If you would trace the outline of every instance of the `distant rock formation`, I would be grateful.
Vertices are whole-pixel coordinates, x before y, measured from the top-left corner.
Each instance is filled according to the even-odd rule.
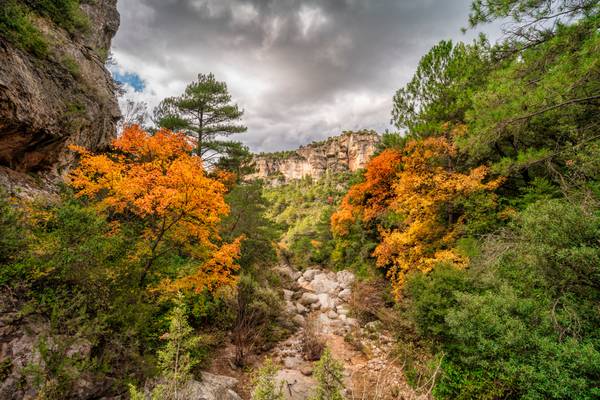
[[[74,160],[67,149],[67,145],[73,144],[96,150],[106,147],[116,134],[116,124],[120,116],[113,80],[104,65],[109,51],[111,41],[119,26],[119,16],[116,6],[116,0],[97,0],[81,4],[81,9],[89,20],[89,28],[79,33],[70,32],[53,23],[51,19],[38,16],[32,19],[36,30],[40,32],[48,46],[48,55],[42,56],[33,54],[0,35],[0,176],[0,182],[15,182],[16,173],[29,174],[34,173],[42,178],[62,176]]]
[[[257,154],[253,159],[257,172],[249,176],[248,179],[262,178],[272,184],[279,184],[309,176],[317,179],[329,172],[355,171],[364,167],[366,163],[374,153],[381,137],[372,131],[360,131],[358,132],[345,132],[339,136],[331,137],[324,141],[312,143],[293,151]]]

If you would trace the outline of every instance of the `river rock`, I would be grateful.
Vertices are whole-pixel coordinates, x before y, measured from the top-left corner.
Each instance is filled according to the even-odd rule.
[[[310,268],[312,269],[307,269],[302,275],[303,278],[308,281],[312,281],[314,279],[315,275],[319,273],[320,272],[318,269]]]
[[[300,304],[304,305],[305,306],[310,305],[316,303],[320,301],[320,298],[316,295],[312,293],[304,292],[306,293],[303,293],[299,300]]]
[[[326,293],[330,294],[334,293],[339,286],[338,282],[334,280],[329,279],[326,273],[321,273],[316,275],[315,275],[313,280],[311,284],[313,288],[317,294]]]
[[[339,298],[340,298],[346,302],[350,300],[352,291],[348,288],[345,288],[338,294]]]
[[[337,277],[337,280],[341,286],[345,289],[351,287],[355,280],[355,276],[349,271],[340,271],[336,273]]]
[[[295,324],[299,326],[303,326],[305,322],[305,318],[301,315],[300,314],[296,314],[292,319],[292,320]]]
[[[335,303],[331,297],[326,293],[321,293],[317,295],[320,306],[321,311],[327,311],[331,309],[335,308]]]

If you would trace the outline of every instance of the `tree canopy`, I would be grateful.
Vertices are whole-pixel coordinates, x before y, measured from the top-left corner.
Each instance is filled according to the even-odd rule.
[[[209,161],[218,155],[223,153],[236,144],[221,139],[236,133],[246,132],[247,128],[237,122],[242,118],[244,112],[237,105],[232,103],[232,98],[225,82],[217,81],[214,75],[210,74],[199,74],[197,80],[189,84],[182,95],[164,99],[154,110],[154,121],[159,127],[182,132],[193,139],[195,145],[194,152],[205,161]]]

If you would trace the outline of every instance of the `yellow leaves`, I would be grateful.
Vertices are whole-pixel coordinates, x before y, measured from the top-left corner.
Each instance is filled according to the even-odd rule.
[[[162,130],[151,136],[137,126],[129,126],[113,143],[112,153],[95,155],[84,149],[76,147],[71,148],[80,154],[80,166],[70,174],[71,184],[77,191],[77,196],[84,196],[96,201],[98,207],[124,219],[134,216],[143,222],[142,236],[146,246],[137,250],[139,259],[147,259],[144,276],[158,255],[171,248],[178,247],[185,250],[193,257],[201,258],[218,247],[213,242],[219,240],[218,228],[221,217],[230,211],[223,197],[227,190],[224,184],[207,176],[200,158],[191,154],[192,148],[183,134]],[[223,245],[203,267],[202,271],[211,271],[216,276],[196,276],[196,285],[201,279],[205,287],[229,281],[234,259],[239,252],[239,240],[230,245]]]
[[[352,187],[331,220],[334,233],[341,236],[349,235],[349,226],[359,219],[368,223],[388,211],[403,216],[402,223],[398,223],[391,229],[378,228],[381,239],[373,254],[379,267],[387,268],[387,275],[393,283],[395,291],[399,295],[407,273],[414,270],[429,272],[437,263],[452,263],[459,266],[466,265],[467,259],[452,249],[462,232],[463,218],[460,208],[455,206],[459,200],[481,191],[493,191],[502,183],[501,179],[484,182],[489,172],[488,166],[480,166],[464,173],[455,170],[452,164],[457,150],[445,137],[431,137],[423,140],[414,140],[407,143],[401,151],[387,150],[371,160],[366,169],[364,182]],[[464,135],[464,127],[459,126],[452,131],[452,136]]]
[[[388,149],[372,159],[368,164],[365,173],[365,182],[352,186],[344,198],[338,211],[332,215],[331,221],[333,233],[342,236],[348,235],[350,225],[360,216],[363,220],[368,222],[386,211],[392,196],[391,187],[394,181],[403,156],[397,151]]]
[[[212,293],[225,286],[232,286],[236,281],[236,276],[233,274],[240,268],[236,262],[240,255],[242,237],[238,237],[234,242],[223,245],[213,253],[213,256],[206,262],[200,265],[194,273],[172,281],[167,279],[163,281],[159,287],[160,291],[170,293],[177,293],[178,291],[193,290],[197,293],[207,290]]]

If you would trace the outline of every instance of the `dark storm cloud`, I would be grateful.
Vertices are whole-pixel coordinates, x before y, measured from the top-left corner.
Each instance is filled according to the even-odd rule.
[[[246,0],[120,0],[119,5],[123,24],[112,46],[122,72],[136,73],[147,83],[145,93],[136,96],[154,105],[163,97],[176,94],[200,72],[212,72],[221,80],[226,80],[234,97],[246,110],[245,120],[249,131],[239,138],[256,150],[271,150],[293,147],[312,139],[319,139],[346,129],[374,128],[380,130],[387,128],[393,92],[409,79],[421,55],[439,40],[451,37],[468,40],[458,32],[466,20],[470,0],[417,0],[413,1],[371,0]]]

